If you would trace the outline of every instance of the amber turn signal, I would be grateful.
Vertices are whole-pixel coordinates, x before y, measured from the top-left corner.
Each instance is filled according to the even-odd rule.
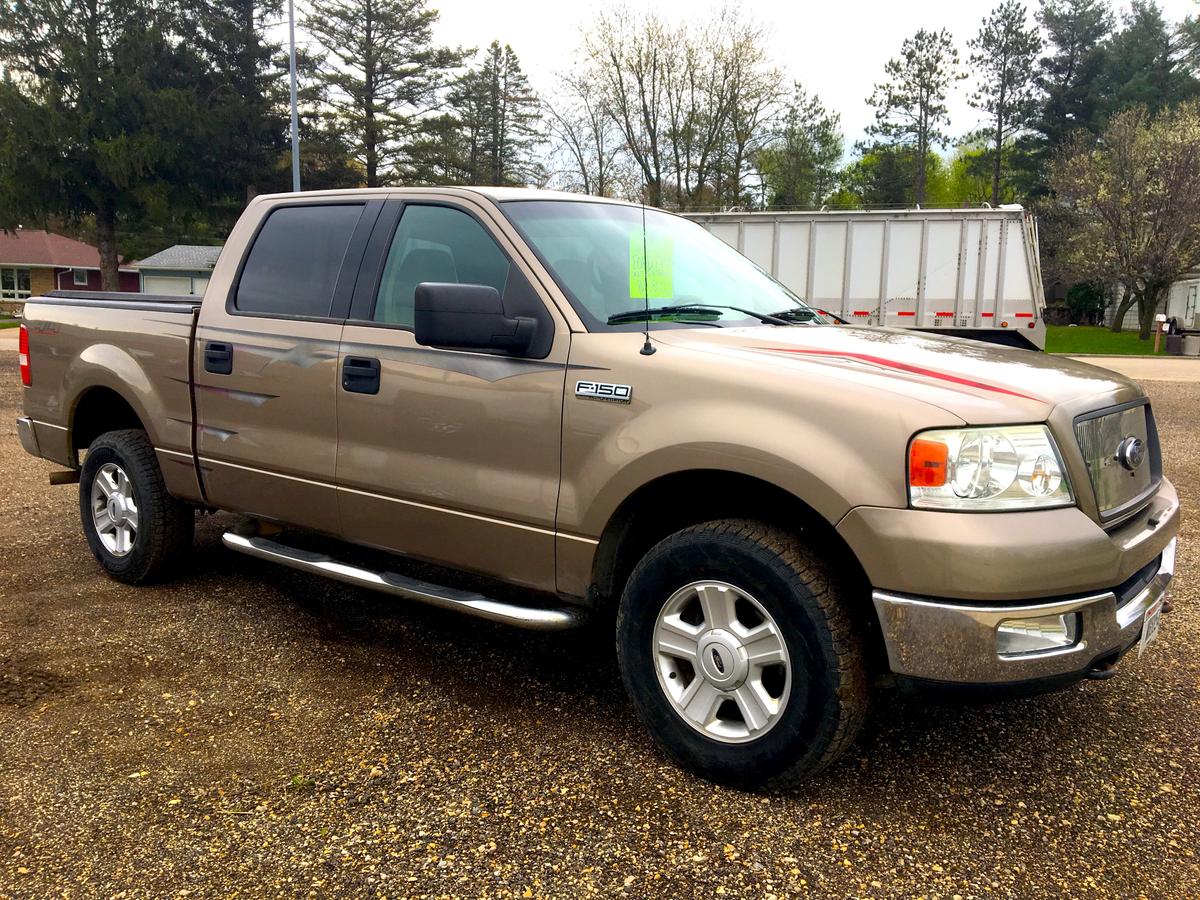
[[[938,487],[946,484],[949,452],[948,446],[943,442],[918,438],[912,441],[909,460],[909,482],[911,487]]]

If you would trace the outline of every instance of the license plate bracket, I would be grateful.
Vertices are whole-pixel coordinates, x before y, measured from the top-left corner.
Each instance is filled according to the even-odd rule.
[[[1139,642],[1138,654],[1140,658],[1150,644],[1157,638],[1164,604],[1164,600],[1161,596],[1143,613],[1143,622],[1141,636]]]

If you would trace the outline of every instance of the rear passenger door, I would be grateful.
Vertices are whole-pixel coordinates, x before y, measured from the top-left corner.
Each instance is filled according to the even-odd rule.
[[[485,208],[459,198],[442,201],[423,198],[418,202],[389,202],[372,237],[341,344],[342,383],[336,395],[339,432],[337,475],[343,532],[354,541],[456,567],[470,569],[543,589],[554,589],[554,520],[558,493],[562,402],[570,334],[560,313],[548,303],[517,247]],[[413,331],[414,291],[423,281],[491,285],[501,294],[508,314],[531,316],[539,320],[537,344],[524,358],[474,351],[441,350],[417,345]]]
[[[263,202],[259,216],[244,216],[230,241],[249,240],[249,250],[234,270],[218,268],[200,312],[194,362],[198,455],[207,499],[213,506],[336,534],[340,529],[335,489],[337,356],[343,321],[348,311],[358,268],[382,199],[322,199],[318,201]]]

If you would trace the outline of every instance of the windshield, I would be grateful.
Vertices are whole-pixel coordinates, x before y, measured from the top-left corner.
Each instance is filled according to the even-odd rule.
[[[693,222],[653,209],[643,210],[638,207],[582,201],[537,200],[504,202],[502,208],[545,264],[591,331],[641,330],[648,320],[651,327],[741,326],[755,324],[826,324],[825,320],[790,291],[737,252]]]

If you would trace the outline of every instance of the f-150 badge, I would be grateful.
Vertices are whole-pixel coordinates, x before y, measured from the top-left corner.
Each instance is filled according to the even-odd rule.
[[[612,402],[629,403],[632,395],[632,387],[628,385],[585,381],[577,381],[575,392],[577,397],[581,397]]]

